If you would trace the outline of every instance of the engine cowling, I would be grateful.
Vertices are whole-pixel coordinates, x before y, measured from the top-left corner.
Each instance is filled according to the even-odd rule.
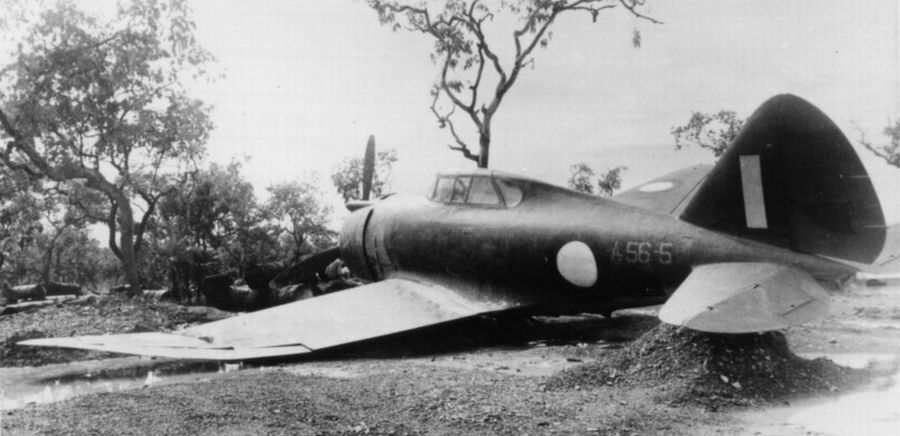
[[[344,221],[340,234],[339,244],[340,246],[341,257],[353,275],[366,280],[376,280],[368,263],[365,250],[365,238],[366,228],[374,210],[370,207],[362,209],[354,212]]]

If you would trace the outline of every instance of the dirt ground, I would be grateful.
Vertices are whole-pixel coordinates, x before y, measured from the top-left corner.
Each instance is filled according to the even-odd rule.
[[[780,334],[745,336],[737,345],[659,325],[652,310],[621,311],[610,320],[594,315],[530,319],[518,317],[484,318],[456,323],[292,361],[255,362],[242,367],[121,357],[63,364],[86,356],[25,356],[9,340],[26,330],[56,335],[47,319],[78,319],[67,307],[55,306],[0,319],[0,339],[4,339],[0,373],[3,389],[2,434],[21,434],[581,434],[845,434],[791,422],[796,407],[891,390],[900,349],[900,287],[861,288],[834,298],[833,314],[813,324],[792,328]],[[879,356],[881,364],[854,370],[817,356]],[[147,329],[174,329],[181,309],[153,306],[151,312],[163,314],[160,323],[141,321]],[[103,314],[123,313],[115,329],[133,329],[133,313],[110,308]],[[87,324],[101,313],[80,307]],[[886,428],[900,428],[900,409]]]

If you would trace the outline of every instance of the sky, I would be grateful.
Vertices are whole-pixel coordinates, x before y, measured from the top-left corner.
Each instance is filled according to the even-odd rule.
[[[657,26],[616,10],[603,12],[595,24],[586,13],[559,17],[548,48],[536,52],[534,68],[525,69],[496,114],[490,166],[564,185],[571,165],[584,161],[599,171],[625,164],[625,188],[689,165],[712,162],[712,155],[702,150],[675,151],[670,128],[686,123],[692,111],[733,110],[745,117],[770,96],[788,91],[812,102],[832,118],[852,141],[859,137],[857,126],[877,143],[887,122],[900,116],[900,7],[895,0],[849,1],[845,0],[785,1],[750,0],[669,2],[649,0],[648,14],[665,23]],[[216,55],[221,80],[196,92],[215,106],[213,117],[216,127],[208,144],[211,160],[222,162],[247,156],[246,175],[257,187],[302,178],[313,172],[322,182],[323,190],[333,191],[327,176],[342,159],[361,155],[368,135],[374,134],[379,148],[396,148],[400,157],[393,174],[392,191],[422,195],[436,171],[469,168],[473,164],[447,148],[450,133],[439,129],[431,112],[429,90],[438,72],[429,57],[432,42],[420,33],[394,32],[379,23],[375,12],[359,1],[207,1],[193,2],[200,42]],[[890,222],[900,221],[900,171],[860,151],[882,199]],[[492,35],[507,53],[512,40],[498,21]],[[642,32],[642,48],[631,47],[632,29]]]
[[[786,92],[804,97],[828,114],[853,142],[859,137],[857,126],[874,142],[885,142],[881,129],[900,116],[900,5],[896,0],[782,0],[678,1],[648,0],[647,14],[665,23],[657,26],[619,10],[603,11],[594,24],[587,14],[562,15],[554,25],[548,49],[536,50],[534,67],[525,69],[495,116],[490,166],[564,185],[571,165],[582,161],[601,171],[624,164],[624,188],[632,187],[667,172],[714,160],[709,152],[693,149],[675,151],[671,128],[686,123],[692,111],[732,110],[745,117],[770,96]],[[262,197],[266,185],[314,176],[335,206],[335,220],[345,215],[328,176],[343,158],[361,156],[368,136],[374,134],[379,149],[394,148],[400,156],[393,173],[391,191],[423,195],[437,171],[471,168],[474,164],[447,148],[452,139],[437,123],[430,109],[429,90],[439,71],[429,58],[432,42],[420,33],[394,32],[379,23],[376,13],[359,0],[260,0],[193,0],[198,40],[218,58],[213,70],[222,77],[214,83],[195,87],[192,92],[214,106],[212,118],[216,126],[208,141],[209,158],[216,163],[245,158],[244,171]],[[863,150],[859,152],[876,185],[889,222],[900,222],[900,173]],[[500,18],[487,29],[501,53],[510,53],[512,39]],[[631,47],[632,29],[641,30],[642,48]],[[112,2],[84,0],[87,8],[103,8]]]

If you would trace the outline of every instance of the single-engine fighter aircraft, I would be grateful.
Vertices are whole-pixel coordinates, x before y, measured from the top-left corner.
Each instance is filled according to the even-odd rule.
[[[865,169],[846,137],[820,110],[794,95],[779,95],[762,104],[714,167],[695,167],[669,174],[607,200],[504,172],[480,169],[438,175],[426,198],[404,198],[398,195],[351,205],[356,208],[343,225],[339,246],[314,256],[292,273],[315,270],[340,257],[355,275],[371,282],[362,286],[169,333],[142,333],[28,340],[19,344],[91,349],[111,352],[195,359],[238,360],[301,354],[483,314],[515,310],[528,314],[610,313],[616,309],[663,304],[658,316],[665,322],[707,332],[736,333],[774,330],[811,320],[827,312],[827,288],[854,274],[859,268],[838,260],[869,264],[881,254],[886,228],[881,206]]]

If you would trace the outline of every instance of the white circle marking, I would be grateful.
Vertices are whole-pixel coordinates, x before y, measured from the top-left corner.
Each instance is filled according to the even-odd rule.
[[[670,189],[674,186],[674,183],[669,181],[661,181],[659,182],[654,182],[646,184],[638,188],[638,191],[647,193],[652,192],[657,192],[664,191]]]
[[[557,267],[561,275],[568,281],[574,285],[580,287],[585,288],[593,286],[597,282],[598,276],[598,271],[595,258],[589,246],[581,241],[572,241],[565,244],[558,252],[556,258]]]

